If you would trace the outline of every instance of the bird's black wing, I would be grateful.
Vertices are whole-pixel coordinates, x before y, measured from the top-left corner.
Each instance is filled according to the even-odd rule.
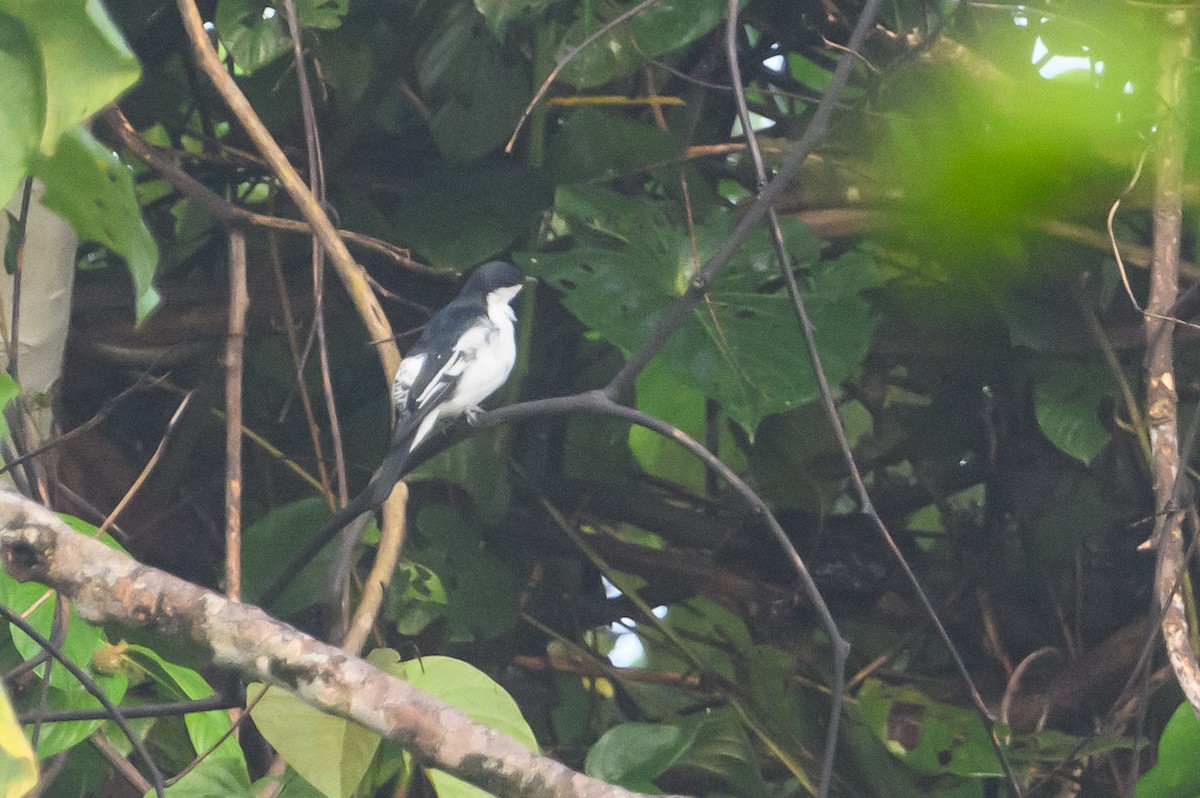
[[[397,427],[405,425],[407,416],[418,414],[421,410],[437,406],[457,385],[463,352],[458,345],[464,333],[482,321],[489,323],[485,306],[482,302],[458,299],[448,305],[435,315],[420,338],[402,362],[396,376],[393,387],[393,400],[397,414]]]

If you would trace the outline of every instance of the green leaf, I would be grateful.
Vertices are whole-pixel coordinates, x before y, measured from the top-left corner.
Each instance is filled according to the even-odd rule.
[[[692,774],[706,782],[716,779],[728,786],[731,792],[744,798],[760,798],[768,794],[754,750],[736,713],[732,708],[724,707],[690,717],[680,724],[683,732],[691,738],[691,745],[679,755],[672,769],[683,774]]]
[[[551,141],[547,155],[547,168],[557,184],[582,183],[598,179],[607,180],[676,159],[682,151],[682,143],[675,134],[655,126],[634,121],[615,113],[593,108],[581,108],[568,114]]]
[[[672,203],[625,197],[593,186],[560,187],[556,195],[556,214],[569,226],[573,244],[569,249],[516,256],[532,272],[564,292],[564,305],[592,330],[627,353],[634,351],[686,288],[696,267],[682,210]],[[765,228],[749,238],[692,316],[659,353],[666,371],[715,400],[752,436],[763,416],[793,408],[817,397],[818,390],[791,300],[778,285],[778,270]],[[830,263],[816,263],[821,243],[807,226],[793,220],[783,220],[786,240],[797,265],[813,265],[805,297],[829,381],[836,383],[850,376],[866,353],[873,325],[860,291],[874,282],[874,260],[861,252],[851,252]],[[694,224],[696,243],[703,261],[708,259],[733,231],[736,221],[728,209],[715,208]]]
[[[6,110],[0,116],[0,204],[6,204],[26,174],[29,159],[38,149],[45,119],[45,99],[41,63],[33,40],[20,20],[0,11],[0,74],[4,75],[4,80],[0,82],[0,106]]]
[[[540,14],[551,4],[551,0],[474,0],[475,8],[484,16],[493,35],[498,39],[503,40],[506,28],[510,23],[523,17],[527,18]]]
[[[218,0],[215,22],[221,42],[242,71],[248,75],[262,67],[270,64],[291,51],[292,47],[283,4],[256,0]],[[304,28],[338,29],[348,10],[348,0],[297,0],[295,5],[300,24]]]
[[[418,80],[422,95],[431,110],[429,127],[438,148],[447,158],[458,160],[474,159],[493,151],[507,140],[528,99],[530,91],[527,66],[517,53],[504,49],[485,28],[482,18],[465,3],[451,6],[440,29],[429,38],[417,57]]]
[[[4,412],[11,401],[19,395],[20,387],[16,380],[7,372],[0,372],[0,439],[9,438],[10,432]]]
[[[843,734],[838,753],[839,761],[838,772],[846,775],[845,793],[851,795],[886,796],[890,798],[984,798],[979,779],[967,781],[975,790],[964,793],[947,792],[946,787],[961,786],[963,780],[940,778],[937,782],[943,789],[931,790],[929,780],[899,762],[864,720],[857,706],[849,703],[844,708]]]
[[[388,649],[377,649],[366,658],[375,666],[408,681],[414,686],[462,711],[475,720],[507,735],[535,752],[539,750],[536,738],[512,697],[487,675],[465,662],[445,656],[432,656],[401,662],[397,653]],[[472,798],[489,794],[446,773],[430,769],[429,774],[440,798]]]
[[[434,655],[401,662],[398,653],[388,649],[377,649],[367,658],[373,665],[409,682],[419,689],[436,697],[460,710],[478,722],[503,733],[535,752],[539,750],[535,735],[521,713],[517,704],[506,691],[486,674],[468,663],[451,657]]]
[[[215,692],[201,674],[192,669],[177,665],[166,660],[153,650],[139,645],[130,645],[126,651],[127,656],[144,668],[148,676],[155,681],[161,693],[173,700],[196,700],[211,697]],[[184,715],[184,721],[194,750],[198,756],[217,746],[209,756],[234,758],[242,763],[242,771],[246,772],[244,756],[235,736],[227,734],[233,724],[226,710],[212,710],[207,712],[191,712]]]
[[[70,660],[88,672],[110,700],[119,704],[128,689],[128,678],[122,673],[101,673],[91,666],[93,654],[109,644],[101,630],[85,622],[72,608],[61,650]],[[44,637],[50,637],[55,613],[55,598],[46,598],[49,589],[32,582],[18,583],[6,573],[0,572],[0,602],[24,615],[25,619]],[[51,688],[48,695],[48,708],[55,710],[99,709],[102,705],[57,661],[50,671]],[[104,724],[104,720],[57,723],[45,726],[39,741],[38,755],[44,758],[71,748]],[[40,645],[15,627],[10,627],[7,632],[12,645],[24,661],[43,652]],[[43,675],[47,666],[43,664],[34,671]]]
[[[26,621],[40,634],[47,638],[51,637],[56,601],[45,587],[34,582],[18,583],[5,573],[0,578],[0,601],[24,615]],[[87,668],[95,651],[108,643],[100,629],[85,622],[72,611],[66,636],[60,647],[63,654],[77,665]],[[29,659],[42,653],[41,645],[13,626],[9,631],[13,644],[23,659]],[[75,678],[57,663],[51,670],[50,684],[65,689],[73,689],[78,686]],[[37,673],[43,673],[45,666],[38,666]]]
[[[736,680],[735,662],[736,652],[749,647],[751,643],[748,629],[742,618],[708,597],[697,596],[671,607],[665,620],[677,635],[688,641],[691,656],[704,664],[709,669],[727,679]]]
[[[1040,362],[1035,368],[1035,413],[1040,429],[1058,449],[1087,464],[1106,446],[1111,436],[1100,420],[1100,405],[1115,393],[1110,374],[1103,363],[1054,360]]]
[[[304,27],[331,30],[339,28],[348,11],[349,0],[298,0],[295,5],[300,24]]]
[[[1157,763],[1138,780],[1134,798],[1195,798],[1200,792],[1200,770],[1196,766],[1196,751],[1200,750],[1200,724],[1197,720],[1194,708],[1185,699],[1177,708],[1165,727],[1159,741]]]
[[[252,790],[248,774],[244,765],[226,757],[209,757],[202,760],[190,771],[166,790],[167,798],[254,798],[259,794]],[[150,789],[143,798],[153,798],[155,792]]]
[[[98,242],[124,258],[133,280],[136,317],[141,321],[157,306],[159,298],[153,284],[158,261],[158,248],[143,220],[134,190],[132,175],[111,150],[98,142],[84,127],[78,127],[62,135],[54,155],[37,159],[31,172],[45,183],[44,204],[69,222],[81,238]]]
[[[272,686],[250,712],[262,735],[303,778],[330,798],[348,798],[355,792],[380,744],[379,735],[354,722],[320,712],[289,693]],[[256,695],[264,686],[250,683],[247,688],[249,695]]]
[[[5,688],[0,684],[0,783],[3,787],[3,798],[18,798],[26,794],[36,786],[38,778],[36,757],[21,728]]]
[[[904,685],[890,686],[870,678],[857,695],[863,718],[893,754],[920,772],[931,774],[951,773],[962,776],[1001,776],[1002,772],[989,738],[976,712],[931,700],[915,688]]]
[[[614,27],[589,44],[565,65],[560,75],[561,79],[582,89],[604,85],[617,77],[631,73],[652,58],[682,48],[710,31],[724,18],[726,3],[721,0],[676,0],[652,5],[628,20]],[[582,14],[564,34],[559,46],[556,60],[561,62],[567,55],[602,26],[637,4],[631,0],[623,3],[581,3]]]
[[[667,421],[703,444],[707,439],[707,404],[705,395],[694,387],[681,381],[665,369],[661,359],[654,359],[639,376],[636,383],[637,408],[657,418]],[[639,465],[649,474],[671,480],[702,495],[706,490],[707,467],[702,460],[673,440],[650,430],[634,425],[629,430],[629,446]],[[717,450],[723,462],[737,473],[745,469],[745,459],[732,434],[726,419],[722,416],[718,421],[719,438]]]
[[[140,74],[139,64],[99,0],[44,0],[34,3],[23,0],[0,0],[0,13],[13,16],[0,19],[0,36],[34,43],[40,63],[39,78],[45,87],[44,108],[38,113],[42,124],[38,149],[46,155],[52,154],[63,135],[106,105],[136,82]],[[27,66],[20,64],[14,74],[4,64],[5,84],[14,79],[22,85],[30,73]],[[4,98],[26,102],[36,98],[24,88],[17,88],[21,96]],[[26,116],[26,109],[5,102],[5,112]],[[25,28],[25,38],[11,31],[15,19]],[[16,46],[23,60],[28,54],[24,43]]]
[[[220,40],[239,68],[249,74],[281,57],[292,48],[284,16],[268,4],[257,0],[218,0],[215,22]]]
[[[446,637],[452,641],[472,641],[476,639],[491,639],[507,634],[515,625],[518,617],[517,596],[519,590],[511,571],[494,555],[485,549],[480,539],[478,526],[465,518],[457,508],[443,504],[427,504],[420,509],[415,522],[417,537],[406,551],[408,557],[435,572],[446,592]]]
[[[822,403],[813,401],[793,410],[765,419],[759,427],[757,436],[748,454],[750,468],[758,491],[773,507],[824,512],[841,495],[845,478],[845,468],[839,443]],[[871,429],[872,417],[861,403],[850,401],[839,403],[838,412],[852,447],[856,433]]]
[[[326,798],[322,793],[289,767],[282,776],[267,776],[255,782],[252,788],[256,796],[273,793],[277,789],[277,798]]]
[[[457,269],[482,262],[506,249],[533,229],[552,198],[550,187],[540,175],[523,166],[505,163],[477,162],[439,169],[415,181],[411,186],[411,199],[397,204],[393,219],[394,235],[434,265]]]
[[[669,769],[692,742],[694,735],[687,734],[677,726],[661,724],[625,723],[609,729],[589,750],[585,765],[585,772],[593,777],[640,792],[655,794],[660,792],[652,782]]]
[[[388,616],[395,619],[397,632],[408,637],[419,635],[432,621],[445,616],[448,603],[445,589],[436,573],[430,569],[410,561],[403,561],[398,564],[391,592],[393,598],[389,605]]]
[[[263,592],[280,577],[296,555],[321,530],[330,514],[323,498],[312,497],[275,508],[246,529],[243,537],[244,593],[247,601],[256,602]],[[328,545],[309,565],[297,574],[270,609],[277,615],[286,617],[325,597],[329,566],[334,552]]]

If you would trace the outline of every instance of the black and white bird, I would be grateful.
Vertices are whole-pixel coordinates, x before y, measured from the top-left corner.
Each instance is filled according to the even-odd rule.
[[[515,314],[510,304],[524,286],[525,278],[513,265],[495,260],[475,269],[456,298],[431,318],[420,338],[402,361],[393,379],[392,394],[396,421],[390,445],[379,468],[366,489],[332,517],[323,530],[296,559],[289,571],[293,576],[344,527],[382,505],[406,470],[412,454],[440,421],[451,421],[464,414],[471,421],[480,410],[479,405],[506,382],[516,360]],[[352,547],[365,521],[346,540],[337,562],[348,560],[347,546]],[[282,580],[262,595],[260,603],[269,603],[283,586]]]
[[[494,260],[475,269],[455,299],[433,316],[420,338],[400,364],[393,381],[392,392],[396,421],[391,443],[378,472],[366,490],[337,515],[355,510],[354,516],[381,505],[404,472],[413,451],[426,439],[439,421],[450,421],[465,413],[471,420],[480,410],[479,404],[506,382],[516,360],[515,314],[510,304],[524,285],[524,276],[511,264]]]
[[[515,315],[510,304],[520,291],[524,281],[522,274],[509,263],[492,261],[475,270],[457,297],[431,319],[423,334],[399,366],[393,382],[392,392],[398,436],[411,435],[406,454],[416,448],[428,435],[438,421],[466,414],[471,420],[479,410],[479,404],[506,382],[516,360]]]

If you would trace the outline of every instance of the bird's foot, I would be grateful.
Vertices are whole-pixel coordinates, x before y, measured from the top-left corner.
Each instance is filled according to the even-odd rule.
[[[486,411],[481,407],[477,405],[475,405],[465,409],[464,414],[467,420],[470,425],[475,425],[479,419]]]

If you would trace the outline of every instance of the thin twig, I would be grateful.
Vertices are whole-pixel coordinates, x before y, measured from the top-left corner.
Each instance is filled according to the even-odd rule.
[[[320,438],[320,432],[304,378],[296,332],[297,328],[292,311],[290,298],[284,278],[281,259],[277,240],[274,235],[268,235],[268,251],[277,292],[280,301],[286,338],[297,384],[296,389],[299,394],[306,425],[313,450],[319,484],[331,511],[336,509],[336,502],[325,463]]]
[[[313,280],[314,318],[323,397],[330,426],[339,499],[343,506],[349,501],[344,450],[330,370],[329,354],[325,333],[324,302],[324,279],[325,253],[320,240],[314,237],[311,242],[311,259]],[[301,31],[294,0],[284,0],[285,16],[293,49],[293,54],[298,83],[298,90],[304,125],[309,187],[317,202],[323,205],[326,199],[324,171],[319,132],[300,39]]]
[[[19,629],[47,652],[69,672],[89,694],[93,696],[106,711],[108,717],[114,722],[129,741],[150,772],[152,785],[158,798],[165,798],[163,776],[142,742],[141,737],[133,732],[122,712],[112,703],[104,692],[86,672],[63,653],[60,647],[54,645],[30,624],[5,605],[0,604],[0,614],[11,624]]]
[[[241,705],[241,701],[221,695],[213,695],[208,698],[117,707],[127,719],[168,717],[227,709]],[[111,717],[105,709],[75,709],[67,710],[48,711],[41,713],[19,713],[17,717],[19,723],[23,725],[39,721],[45,724],[49,723],[105,720]]]
[[[33,187],[33,176],[27,176],[24,181],[22,189],[20,208],[15,227],[12,233],[16,250],[16,260],[12,277],[11,337],[8,342],[8,372],[19,384],[19,343],[20,305],[25,241]]]
[[[194,0],[177,0],[180,16],[200,67],[211,80],[289,195],[328,253],[370,336],[375,339],[390,339],[392,335],[390,324],[364,276],[362,267],[354,261],[320,204],[305,185],[232,77],[226,70],[214,49]],[[390,380],[400,362],[399,350],[394,344],[383,343],[376,350],[386,379]]]
[[[165,378],[161,377],[153,377],[143,374],[136,382],[108,399],[95,414],[83,423],[33,449],[8,463],[0,464],[0,475],[5,472],[41,455],[93,429],[106,419],[125,398],[142,389],[153,387]]]
[[[530,114],[564,68],[581,52],[606,33],[656,3],[660,0],[644,0],[642,2],[619,15],[598,29],[565,55],[561,61],[553,68],[525,108],[520,116],[513,132],[505,147],[505,153],[512,153],[516,140]]]
[[[920,602],[954,661],[960,677],[968,689],[1014,796],[1021,796],[1021,790],[1005,754],[997,733],[994,719],[984,703],[957,649],[916,577],[872,503],[844,430],[816,343],[813,326],[797,284],[776,212],[769,205],[766,214],[773,243],[785,283],[804,336],[808,355],[817,380],[822,403],[858,496],[862,512],[868,516],[900,565]],[[767,175],[764,163],[752,125],[741,79],[737,56],[736,22],[739,5],[737,0],[730,0],[726,43],[729,66],[741,123],[746,136],[761,192],[766,187]],[[827,752],[826,769],[822,774],[823,788],[832,774],[832,756]],[[857,45],[843,50],[843,57],[857,55]],[[836,741],[835,730],[830,729],[830,744]],[[842,689],[842,684],[834,684],[837,691]]]
[[[98,537],[109,529],[119,515],[129,504],[148,478],[165,451],[166,446],[179,420],[190,403],[196,391],[192,390],[185,395],[169,420],[162,436],[154,452],[133,483],[113,509],[97,527],[94,536]]]
[[[231,228],[228,232],[228,261],[230,291],[225,365],[226,375],[225,409],[226,451],[225,498],[225,591],[230,600],[241,600],[241,516],[243,483],[242,472],[242,425],[243,412],[242,393],[246,319],[249,303],[247,284],[246,251],[245,237],[241,230]]]
[[[152,169],[176,190],[197,204],[223,225],[261,228],[311,236],[313,232],[312,226],[303,221],[256,213],[232,204],[184,171],[174,162],[173,157],[183,157],[178,153],[171,153],[171,157],[163,150],[146,141],[115,104],[105,109],[100,115],[113,133],[137,159]],[[448,276],[448,271],[415,261],[408,250],[358,232],[339,229],[337,233],[345,242],[380,253],[390,259],[395,265],[410,271],[444,279]]]
[[[825,408],[844,455],[849,455],[853,467],[852,456],[824,372],[812,332],[812,327],[798,289],[775,208],[769,206],[766,215],[777,258],[804,333],[812,368],[817,378]],[[761,151],[752,126],[738,61],[738,28],[739,0],[729,0],[725,36],[726,58],[740,120],[756,172],[757,188],[761,193],[767,182],[767,175]],[[828,795],[831,782],[845,687],[845,665],[849,652],[849,644],[843,640],[833,648],[835,661],[832,708],[827,733],[817,796],[823,798]],[[849,56],[855,51],[851,49],[844,53]]]

